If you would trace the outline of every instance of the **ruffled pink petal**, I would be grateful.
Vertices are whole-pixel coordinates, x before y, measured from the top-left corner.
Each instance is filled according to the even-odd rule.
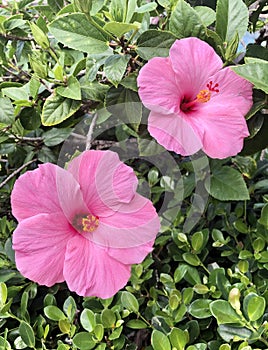
[[[146,244],[154,240],[160,228],[159,218],[151,202],[147,199],[137,194],[132,202],[121,207],[119,211],[108,217],[99,217],[99,227],[89,235],[86,235],[89,240],[101,246],[112,248],[131,248]]]
[[[204,104],[204,106],[195,112],[195,118],[190,121],[204,129],[203,144],[202,148],[205,153],[212,158],[217,158],[221,159],[239,154],[243,147],[243,141],[249,134],[245,118],[237,109],[229,105],[212,103],[209,102]]]
[[[18,221],[43,213],[48,213],[62,212],[57,193],[56,176],[55,177],[57,166],[48,163],[43,165],[39,165],[39,168],[32,171],[28,171],[16,180],[11,196],[12,213]]]
[[[192,37],[175,41],[170,50],[170,57],[172,68],[176,75],[177,84],[183,89],[184,97],[189,100],[193,100],[201,89],[203,89],[204,84],[207,83],[208,78],[222,68],[222,62],[219,56],[215,52],[213,48],[205,42],[197,38]]]
[[[142,262],[145,258],[153,249],[154,240],[152,240],[152,241],[137,247],[129,248],[112,248],[108,250],[108,254],[115,259],[120,262],[124,264],[137,264]]]
[[[180,114],[176,114],[164,115],[160,113],[155,112],[151,112],[149,116],[148,125],[148,131],[158,142],[160,144],[168,150],[173,151],[178,154],[185,155],[190,155],[195,153],[202,148],[202,144],[201,140],[203,136],[202,126],[198,127],[189,123],[189,119],[194,118],[194,114],[193,112],[186,114],[180,111]]]
[[[15,251],[16,266],[23,276],[42,285],[51,286],[57,283],[64,281],[63,272],[63,267],[67,242],[76,234],[64,216],[64,215],[58,212],[54,214],[39,214],[21,221],[13,234],[13,248]]]
[[[169,58],[162,58],[156,57],[150,60],[149,60],[147,64],[141,69],[137,80],[139,88],[139,95],[143,104],[149,109],[157,112],[161,112],[165,114],[176,112],[178,111],[180,106],[180,102],[183,96],[180,87],[176,83],[175,75],[174,71],[171,66]]]
[[[230,69],[230,67],[226,67],[213,75],[209,80],[219,84],[218,88],[220,93],[213,93],[211,100],[208,102],[210,106],[214,103],[219,104],[224,104],[228,110],[229,106],[232,108],[235,107],[241,114],[246,115],[253,103],[252,98],[252,84],[246,80],[239,76]]]
[[[111,297],[127,284],[131,270],[131,265],[125,265],[110,257],[106,248],[98,246],[81,236],[77,236],[68,241],[66,256],[64,266],[64,276],[68,286],[71,291],[75,291],[78,295],[85,296],[96,296],[105,299]]]
[[[67,170],[71,172],[80,184],[84,199],[91,213],[98,216],[105,216],[112,215],[114,211],[118,210],[122,204],[130,202],[134,195],[137,187],[137,179],[132,169],[121,162],[118,157],[117,153],[109,151],[98,151],[90,150],[83,153],[71,161]]]
[[[24,174],[16,181],[11,197],[11,202],[13,215],[20,221],[20,220],[43,213],[48,213],[63,212],[71,223],[73,218],[78,213],[88,213],[88,209],[83,200],[83,197],[79,185],[71,174],[65,170],[53,164],[48,163],[41,166],[33,171],[29,171]]]

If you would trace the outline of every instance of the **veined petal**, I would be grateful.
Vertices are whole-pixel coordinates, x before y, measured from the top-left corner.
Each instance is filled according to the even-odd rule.
[[[21,221],[13,234],[13,248],[15,251],[16,266],[23,276],[42,285],[51,286],[57,283],[64,281],[63,272],[63,267],[67,242],[77,234],[68,222],[63,214],[59,212],[58,213],[48,214],[39,214]]]
[[[148,127],[149,132],[158,142],[160,144],[167,149],[183,155],[191,155],[195,153],[202,148],[202,144],[201,140],[202,136],[202,128],[195,125],[191,125],[189,122],[190,118],[194,118],[194,113],[188,113],[187,115],[181,112],[177,114],[164,115],[160,113],[155,112],[151,112],[149,116]]]
[[[72,160],[69,164],[68,171],[71,172],[76,179],[80,184],[84,199],[91,213],[98,216],[107,216],[112,215],[114,211],[116,211],[125,203],[130,202],[135,194],[138,182],[133,170],[120,161],[117,153],[109,151],[97,151],[92,150],[81,153],[82,154]]]
[[[155,240],[157,234],[160,228],[160,224],[158,216],[155,209],[149,200],[137,194],[131,203],[124,205],[119,211],[108,217],[100,217],[99,221],[99,225],[97,229],[86,237],[93,242],[101,246],[111,248],[131,248],[139,246]]]
[[[201,89],[202,89],[208,78],[222,68],[222,61],[211,46],[205,42],[197,38],[192,37],[175,41],[170,50],[170,58],[173,70],[176,76],[177,84],[183,88],[184,98],[189,100],[193,100]]]
[[[85,296],[96,296],[104,299],[112,296],[125,286],[130,276],[131,266],[123,264],[109,256],[107,252],[107,248],[100,247],[81,236],[76,236],[68,242],[66,257],[64,265],[64,276],[68,286],[71,291],[75,291],[78,295]]]
[[[38,166],[40,167],[32,171],[28,171],[19,177],[15,183],[11,196],[12,213],[18,221],[43,213],[51,213],[60,212],[61,208],[57,194],[56,175],[57,166],[49,163]]]
[[[253,103],[252,98],[252,84],[246,80],[239,76],[228,67],[226,67],[216,73],[209,79],[218,84],[219,93],[214,93],[211,100],[209,102],[210,106],[214,103],[221,104],[225,104],[226,108],[233,107],[237,109],[241,114],[246,115]]]
[[[209,157],[221,159],[236,155],[243,149],[243,141],[249,134],[245,118],[242,113],[230,105],[222,104],[213,102],[213,104],[208,102],[204,107],[195,112],[195,117],[192,122],[203,127],[204,131],[203,140],[203,150]]]
[[[156,57],[148,61],[148,63],[144,65],[140,72],[137,80],[139,88],[139,94],[142,102],[148,109],[165,114],[176,112],[179,110],[180,104],[181,99],[183,98],[181,90],[176,83],[175,75],[174,71],[171,66],[169,58],[162,58]]]

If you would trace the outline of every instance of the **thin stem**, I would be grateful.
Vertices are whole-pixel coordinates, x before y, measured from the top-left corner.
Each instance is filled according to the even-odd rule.
[[[9,135],[8,137],[13,139],[17,139],[21,141],[29,141],[36,142],[43,141],[43,138],[41,137],[24,137],[12,135]]]
[[[98,115],[96,112],[95,114],[90,125],[87,135],[86,140],[86,150],[89,150],[91,148],[92,140],[93,131],[96,124],[97,119]]]
[[[7,177],[4,181],[0,183],[0,190],[3,187],[14,177],[21,171],[28,166],[36,161],[37,161],[37,159],[33,159],[33,160],[27,162],[17,169]]]
[[[8,34],[0,33],[0,37],[4,38],[8,40],[14,40],[27,41],[31,41],[34,39],[31,37],[24,37],[12,35]]]

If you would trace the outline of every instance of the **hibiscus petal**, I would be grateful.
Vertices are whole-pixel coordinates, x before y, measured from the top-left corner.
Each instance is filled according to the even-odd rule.
[[[218,88],[220,93],[214,93],[211,100],[209,102],[210,106],[213,102],[220,104],[225,104],[226,108],[235,107],[241,114],[246,115],[253,103],[252,98],[252,84],[246,80],[239,76],[230,69],[230,67],[226,67],[213,75],[209,80],[219,84]]]
[[[152,240],[152,241],[137,247],[127,248],[112,248],[108,250],[108,254],[115,259],[125,264],[137,264],[142,262],[145,258],[153,249],[154,240]]]
[[[105,247],[114,248],[131,248],[146,244],[154,240],[160,228],[160,224],[158,216],[155,209],[149,200],[137,194],[132,202],[126,205],[109,217],[100,217],[100,221],[99,226],[96,231],[87,236],[88,239],[97,244]]]
[[[149,132],[158,142],[160,144],[167,149],[183,155],[190,155],[195,153],[201,149],[202,145],[201,141],[202,135],[202,128],[200,127],[193,126],[189,123],[189,119],[193,117],[189,112],[186,116],[184,113],[176,114],[164,115],[160,113],[155,112],[151,112],[149,116],[148,127]]]
[[[16,218],[19,221],[41,213],[53,213],[62,211],[57,194],[56,175],[55,177],[57,166],[48,163],[43,165],[39,165],[39,168],[32,171],[28,171],[16,180],[11,196],[12,213]]]
[[[156,57],[152,59],[141,69],[137,80],[139,88],[139,94],[143,104],[151,110],[159,112],[161,108],[161,112],[166,114],[178,111],[180,106],[180,102],[182,98],[180,89],[176,83],[175,74],[171,66],[169,58],[162,58]]]
[[[76,213],[87,213],[88,209],[83,200],[79,185],[71,174],[65,170],[55,165],[48,163],[39,166],[39,168],[32,171],[29,171],[19,177],[14,186],[11,197],[12,212],[18,221],[43,213],[48,213],[63,212],[69,220],[71,222]]]
[[[91,213],[98,216],[105,216],[112,215],[114,211],[118,210],[122,204],[130,202],[134,195],[137,187],[137,179],[132,169],[121,162],[118,157],[117,153],[109,151],[96,151],[93,150],[84,152],[79,156],[73,159],[70,163],[68,169],[74,176],[80,184],[84,199]]]
[[[105,299],[112,296],[125,286],[130,277],[131,267],[130,265],[125,265],[110,257],[106,248],[100,247],[81,236],[78,236],[68,241],[65,263],[64,264],[64,276],[68,286],[71,291],[75,291],[78,295],[85,296],[96,296]]]
[[[15,251],[16,266],[22,275],[42,285],[51,286],[57,283],[64,281],[63,272],[63,267],[67,242],[71,238],[76,234],[64,216],[64,215],[58,212],[53,214],[39,214],[21,221],[13,234],[13,248]]]
[[[204,130],[203,143],[203,150],[209,157],[221,159],[235,155],[241,151],[243,147],[243,141],[249,134],[245,118],[238,110],[230,105],[222,104],[214,102],[210,104],[208,103],[202,108],[195,112],[195,118],[190,121],[198,126],[202,125]]]
[[[205,42],[197,38],[192,37],[175,41],[170,50],[170,58],[175,75],[176,73],[177,84],[183,87],[184,97],[190,100],[193,100],[207,81],[208,77],[216,73],[222,66],[222,61],[211,46]]]

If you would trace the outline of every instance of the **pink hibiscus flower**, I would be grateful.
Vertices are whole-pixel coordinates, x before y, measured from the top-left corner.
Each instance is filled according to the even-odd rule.
[[[252,84],[235,74],[229,67],[222,68],[223,64],[220,58],[208,44],[197,38],[188,38],[175,41],[170,50],[170,56],[166,58],[156,57],[152,59],[142,68],[138,77],[139,95],[144,105],[151,110],[148,123],[148,129],[151,135],[163,146],[167,149],[183,155],[191,155],[201,149],[209,156],[213,158],[224,158],[235,155],[243,148],[243,141],[249,134],[246,122],[244,117],[252,105]]]
[[[159,219],[151,201],[136,193],[137,179],[132,169],[121,162],[117,154],[110,151],[91,151],[84,152],[69,163],[67,171],[50,163],[40,165],[38,169],[26,172],[16,181],[11,197],[12,210],[19,223],[13,235],[13,245],[17,267],[24,276],[42,285],[50,286],[65,280],[70,290],[82,296],[97,296],[103,298],[107,298],[113,295],[126,284],[130,276],[131,264],[140,263],[152,249],[153,243],[159,228]]]

